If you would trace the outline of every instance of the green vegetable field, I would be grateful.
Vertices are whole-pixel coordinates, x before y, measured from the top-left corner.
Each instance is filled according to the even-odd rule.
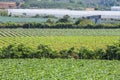
[[[120,29],[0,29],[0,37],[17,37],[26,36],[24,37],[29,36],[120,36]]]
[[[120,37],[118,36],[41,36],[39,37],[0,37],[0,47],[6,46],[10,44],[24,44],[26,45],[34,48],[38,46],[38,44],[44,44],[49,46],[53,49],[59,50],[62,49],[67,49],[71,47],[74,47],[79,48],[83,46],[86,47],[93,49],[98,48],[105,48],[106,46],[107,45],[112,44],[119,41],[117,40],[120,40]]]
[[[119,58],[120,60],[119,50],[119,45],[108,47],[106,46],[109,45],[113,44],[120,41],[120,29],[0,29],[0,56],[2,57],[0,60],[0,80],[119,80],[120,78],[120,63]],[[61,54],[64,53],[68,53],[74,52],[71,47],[74,47],[76,51],[75,52],[80,50],[81,47],[87,47],[79,52],[79,57],[83,56],[84,57],[88,57],[88,59],[84,58],[75,59],[71,58],[63,58],[63,59],[60,57],[68,54]],[[59,55],[59,59],[58,57],[54,59],[50,59],[43,57],[47,54],[49,55],[49,52],[54,52],[53,56],[55,52],[55,57]],[[111,51],[115,52],[117,57],[113,58],[109,57],[109,51],[106,50],[111,50]],[[52,51],[47,47],[42,46],[42,48],[37,49],[39,44],[47,45],[52,49],[56,51],[56,52]],[[31,57],[23,59],[24,56],[28,56],[25,54],[34,54],[34,58],[30,59]],[[97,48],[103,48],[95,52],[95,50],[93,55],[89,49],[93,49],[94,50]],[[105,54],[108,56],[103,56],[103,58],[99,58],[101,54]],[[25,45],[13,46],[9,44],[13,44],[17,45],[19,44],[23,44]],[[65,49],[71,49],[66,52],[63,50]],[[91,55],[89,54],[92,54],[94,58],[89,58]],[[110,51],[110,56],[114,54]],[[35,55],[39,56],[39,59],[36,58]],[[42,53],[46,52],[48,53],[43,54]],[[18,58],[17,60],[17,56],[21,56]],[[102,52],[105,50],[107,52]],[[100,55],[96,53],[101,53]],[[24,53],[24,52],[28,52],[29,53]],[[30,53],[30,51],[32,52],[34,53]],[[13,57],[13,59],[11,58],[9,57]],[[67,57],[69,57],[69,53],[68,56]],[[111,58],[111,60],[108,59]],[[85,51],[85,56],[84,54]],[[39,54],[41,55],[36,55]],[[23,56],[22,58],[20,57]],[[101,59],[103,60],[98,60]]]
[[[119,80],[120,78],[120,62],[114,60],[114,61],[96,60],[82,60],[64,59],[40,59],[42,60],[34,59],[9,59],[5,60],[0,60],[0,80]]]
[[[48,19],[46,18],[47,19],[43,18],[25,18],[13,17],[4,17],[0,16],[0,22],[44,22]]]
[[[79,47],[84,46],[92,49],[99,48],[105,48],[106,46],[107,45],[112,44],[119,41],[117,40],[120,40],[120,29],[0,29],[0,47],[6,46],[10,44],[21,44],[21,43],[34,48],[40,44],[44,44],[49,46],[54,49],[59,50],[64,48],[67,49],[71,47],[81,48]]]

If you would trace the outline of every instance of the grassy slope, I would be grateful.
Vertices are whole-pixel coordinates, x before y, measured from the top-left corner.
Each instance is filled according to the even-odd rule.
[[[70,7],[74,9],[77,8],[75,9],[79,9],[80,7],[80,9],[88,7],[92,7],[97,8],[102,10],[105,9],[110,9],[111,6],[116,5],[120,5],[120,1],[114,0],[73,0],[73,3],[70,3],[69,0],[66,0],[66,2],[65,4],[65,0],[62,0],[54,2],[53,0],[49,0],[44,3],[44,0],[42,0],[43,2],[43,3],[39,5],[42,5],[41,8],[66,8]],[[30,4],[33,4],[33,2],[30,2]],[[36,2],[35,0],[34,4]],[[46,4],[47,2],[47,6]],[[50,7],[47,7],[48,6]]]
[[[96,7],[102,10],[103,9],[110,9],[111,6],[116,5],[120,5],[120,1],[118,0],[71,0],[71,3],[70,0],[55,0],[57,1],[53,0],[26,0],[26,3],[25,4],[35,7],[38,6],[36,7],[43,8],[69,8],[67,7],[71,8],[76,9],[74,8],[79,9],[79,8],[82,9],[88,7]],[[19,0],[5,0],[7,1],[21,1]],[[0,1],[4,1],[4,0],[0,0]]]

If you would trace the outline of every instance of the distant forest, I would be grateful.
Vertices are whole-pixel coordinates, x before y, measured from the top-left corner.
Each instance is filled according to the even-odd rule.
[[[65,8],[64,9],[79,10],[84,10],[86,8],[90,8],[88,7],[95,8],[97,10],[110,10],[110,7],[113,6],[120,6],[120,0],[0,0],[1,1],[15,1],[17,4],[18,5],[21,3],[19,2],[23,2],[23,3],[20,8],[63,8],[61,9]]]

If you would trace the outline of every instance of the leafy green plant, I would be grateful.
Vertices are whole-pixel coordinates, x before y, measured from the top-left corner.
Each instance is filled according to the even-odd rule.
[[[94,59],[104,59],[104,57],[106,54],[104,50],[100,48],[98,48],[94,50]]]
[[[16,53],[17,55],[17,51],[15,47],[17,47],[13,44],[9,45],[7,47],[3,47],[2,49],[2,53],[1,58],[16,58],[17,57]]]
[[[112,60],[115,59],[119,60],[120,58],[120,42],[116,43],[117,44],[107,46],[106,53],[106,59]]]
[[[29,58],[29,56],[32,52],[32,49],[31,48],[26,46],[22,44],[19,44],[17,47],[17,56],[20,58]]]
[[[29,57],[28,54],[29,56],[32,52],[32,49],[28,47],[24,46],[26,45],[21,44],[17,45],[11,44],[6,47],[3,47],[2,49],[2,53],[1,58],[28,58]]]
[[[37,49],[37,50],[33,55],[34,57],[39,58],[51,58],[53,53],[54,53],[51,48],[46,45],[44,45],[40,44]]]
[[[91,50],[87,48],[83,47],[81,47],[78,53],[80,59],[93,59],[94,52]]]
[[[82,19],[78,25],[78,29],[79,27],[82,28],[94,28],[95,24],[95,22],[93,22],[93,21],[88,19],[84,19],[83,21]]]

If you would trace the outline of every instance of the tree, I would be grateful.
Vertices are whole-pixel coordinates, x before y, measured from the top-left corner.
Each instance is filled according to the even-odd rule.
[[[78,27],[87,28],[92,28],[90,27],[94,28],[93,27],[95,24],[96,23],[89,19],[83,19],[78,25]]]
[[[70,17],[69,15],[64,15],[63,18],[60,19],[56,22],[65,22],[63,23],[67,22],[71,22]]]
[[[45,22],[48,23],[53,24],[55,22],[53,21],[50,19],[49,19]]]
[[[34,15],[36,16],[32,16],[35,18],[39,18],[42,17],[38,14]]]
[[[28,8],[31,7],[27,4],[21,4],[21,8],[26,9],[24,8]]]
[[[84,19],[79,18],[75,23],[75,25],[81,24],[79,23]]]
[[[78,54],[80,59],[93,59],[94,57],[94,52],[91,50],[87,48],[83,47],[82,46],[79,50]]]
[[[117,59],[115,60],[120,60],[120,40],[119,42],[113,45],[111,45],[107,46],[106,52],[106,56],[105,59],[112,60]]]

